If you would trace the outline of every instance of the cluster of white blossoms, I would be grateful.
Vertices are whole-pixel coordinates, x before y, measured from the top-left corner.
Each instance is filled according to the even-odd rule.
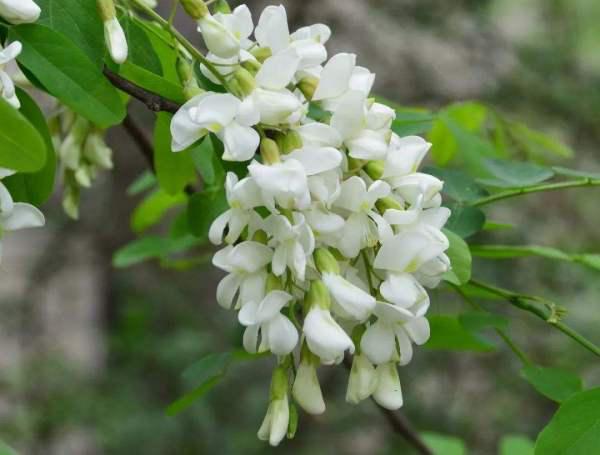
[[[0,262],[2,258],[2,242],[5,232],[18,230],[26,228],[39,227],[45,225],[45,219],[42,213],[34,206],[28,203],[14,202],[12,197],[7,188],[1,180],[14,174],[13,170],[0,168]],[[21,42],[15,41],[3,48],[0,43],[0,96],[16,109],[20,109],[20,103],[16,95],[14,83],[6,70],[6,65],[15,59],[21,52],[22,46]],[[0,17],[9,23],[18,24],[35,22],[38,18],[41,11],[37,4],[30,0],[0,0]]]
[[[229,274],[218,284],[217,299],[221,307],[237,309],[239,322],[246,327],[243,339],[244,348],[252,353],[269,351],[279,357],[271,385],[271,402],[258,436],[276,446],[287,433],[290,419],[289,393],[307,413],[318,414],[326,410],[316,371],[317,366],[340,364],[346,355],[354,354],[346,398],[353,404],[372,396],[381,406],[397,410],[403,402],[397,365],[406,365],[413,357],[413,344],[424,344],[429,337],[429,325],[425,315],[430,305],[426,287],[436,287],[451,264],[444,252],[450,244],[441,230],[451,212],[441,205],[441,180],[417,171],[431,144],[417,136],[399,137],[390,130],[396,111],[369,98],[375,75],[357,64],[355,55],[343,52],[328,59],[325,44],[332,34],[326,25],[316,24],[290,33],[284,6],[268,6],[262,13],[255,29],[249,9],[243,4],[228,14],[211,14],[201,1],[188,0],[181,3],[196,20],[210,54],[202,72],[229,93],[204,92],[189,100],[174,117],[171,126],[174,151],[184,150],[206,134],[214,133],[224,142],[223,160],[248,161],[248,175],[241,179],[231,172],[226,177],[226,191],[229,209],[213,222],[208,236],[215,245],[227,244],[215,255],[212,263]],[[311,112],[311,107],[319,108],[319,121]]]

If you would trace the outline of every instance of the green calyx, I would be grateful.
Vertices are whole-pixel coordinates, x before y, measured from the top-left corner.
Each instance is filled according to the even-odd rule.
[[[376,206],[380,213],[385,213],[388,209],[399,210],[404,210],[404,208],[399,202],[389,196],[384,198],[380,199],[376,202]]]
[[[296,87],[300,90],[307,100],[311,101],[313,97],[319,83],[319,79],[312,76],[308,76],[299,81]]]
[[[374,180],[379,180],[383,175],[385,162],[380,160],[378,161],[369,161],[364,168],[365,172]]]
[[[307,292],[305,299],[305,311],[307,314],[310,309],[314,307],[318,307],[324,310],[329,310],[331,306],[331,301],[329,293],[324,283],[320,280],[316,280],[311,283],[308,293]]]
[[[274,369],[271,382],[270,395],[270,400],[273,401],[280,400],[284,399],[287,394],[289,384],[288,383],[288,378],[287,369],[284,365],[280,365]]]
[[[210,12],[207,6],[203,0],[180,0],[181,4],[188,15],[193,19],[198,20],[210,15]]]
[[[266,292],[268,293],[272,291],[278,290],[282,290],[283,288],[281,281],[279,278],[272,274],[269,274],[267,278],[266,285]]]
[[[104,22],[114,19],[116,17],[116,13],[115,6],[113,0],[97,0],[97,6],[100,18]]]
[[[280,162],[280,155],[279,148],[277,144],[274,140],[265,137],[261,140],[260,149],[261,156],[265,164],[275,164]]]
[[[282,154],[287,154],[295,150],[302,148],[303,144],[300,134],[296,131],[291,130],[286,133],[276,133],[275,139],[278,145],[280,150]]]
[[[324,248],[318,248],[314,254],[314,259],[318,270],[321,274],[328,273],[339,275],[340,271],[338,262],[332,253],[328,249]]]
[[[233,78],[236,82],[241,96],[245,97],[250,95],[254,91],[256,87],[256,82],[254,77],[246,68],[240,67],[234,72]]]

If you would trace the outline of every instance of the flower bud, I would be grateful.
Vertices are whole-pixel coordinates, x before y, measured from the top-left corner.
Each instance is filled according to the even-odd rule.
[[[371,179],[375,180],[379,180],[383,176],[385,163],[380,160],[374,160],[368,162],[364,169]]]
[[[322,414],[325,410],[325,405],[317,374],[316,367],[319,363],[318,357],[311,353],[306,344],[304,344],[301,353],[301,361],[295,379],[293,386],[292,393],[296,401],[307,413],[315,415]]]
[[[314,254],[314,258],[317,268],[320,273],[330,273],[339,275],[340,271],[338,262],[330,251],[325,248],[318,248]]]
[[[262,63],[270,57],[272,56],[272,52],[270,48],[268,47],[256,47],[250,51],[253,56],[261,63]]]
[[[252,241],[266,245],[268,241],[268,237],[267,233],[263,230],[257,230],[254,234],[252,238]]]
[[[183,92],[186,99],[191,99],[205,91],[201,88],[200,88],[194,75],[193,69],[191,64],[187,60],[183,58],[178,58],[176,67],[179,78],[183,86]]]
[[[232,12],[231,8],[226,0],[217,0],[215,4],[214,5],[214,11],[220,13],[226,14],[230,14]]]
[[[240,91],[240,95],[245,98],[251,94],[255,90],[256,86],[256,82],[253,75],[249,71],[242,67],[236,70],[233,76],[233,78],[237,81],[238,87]]]
[[[300,80],[300,81],[297,85],[297,87],[302,93],[306,98],[309,102],[313,97],[317,87],[319,83],[319,79],[315,77],[311,76],[307,76]]]
[[[280,162],[280,157],[279,148],[274,140],[267,138],[262,138],[260,146],[260,152],[262,157],[265,164],[274,164]]]
[[[180,0],[181,4],[188,15],[193,19],[198,20],[210,15],[209,9],[203,0]]]
[[[127,60],[128,54],[128,45],[125,34],[119,22],[115,16],[114,18],[104,21],[104,30],[106,46],[113,61],[118,64],[122,64]]]
[[[74,175],[75,179],[80,186],[86,188],[91,187],[92,179],[91,170],[89,166],[83,165],[76,170]]]
[[[305,299],[305,312],[307,312],[314,307],[318,307],[325,310],[329,310],[331,306],[331,301],[328,289],[325,285],[321,280],[316,280],[311,282],[310,287]]]
[[[274,370],[271,383],[270,398],[270,403],[266,415],[258,432],[259,439],[264,440],[268,440],[272,446],[277,446],[287,434],[290,420],[290,412],[287,393],[288,387],[288,381],[287,372],[284,367],[280,366]]]
[[[399,210],[403,211],[404,207],[400,203],[394,199],[388,196],[380,199],[376,202],[376,206],[381,214],[385,213],[388,210]]]
[[[372,395],[377,386],[377,378],[375,368],[367,358],[367,357],[361,354],[358,354],[354,356],[350,373],[346,396],[346,401],[353,404],[356,404]]]
[[[39,18],[41,11],[40,7],[32,0],[0,0],[0,16],[10,23],[13,24],[34,23]]]
[[[286,133],[277,133],[275,139],[278,145],[280,150],[282,154],[287,154],[295,150],[302,148],[303,144],[302,139],[300,135],[297,131],[291,130]]]
[[[395,363],[391,362],[379,365],[376,369],[377,381],[377,387],[373,393],[373,397],[378,404],[383,407],[390,410],[396,410],[402,407],[403,403],[403,398],[400,381],[398,374],[397,368]]]
[[[113,169],[112,155],[112,151],[106,144],[101,132],[96,130],[91,132],[88,136],[86,140],[83,152],[84,157],[93,164],[103,169]]]
[[[78,116],[70,128],[70,132],[62,143],[58,151],[60,157],[66,168],[73,170],[76,170],[79,166],[81,158],[83,145],[91,126],[88,120]]]
[[[202,34],[205,44],[210,51],[217,56],[223,58],[230,58],[239,54],[240,48],[240,40],[228,29],[224,25],[209,14],[198,18],[198,29]]]

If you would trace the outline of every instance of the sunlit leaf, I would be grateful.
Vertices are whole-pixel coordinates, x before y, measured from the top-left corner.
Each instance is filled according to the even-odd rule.
[[[555,401],[562,402],[574,395],[582,390],[582,381],[577,375],[567,370],[557,368],[543,367],[535,365],[527,365],[521,371],[521,376],[529,382],[538,392]]]

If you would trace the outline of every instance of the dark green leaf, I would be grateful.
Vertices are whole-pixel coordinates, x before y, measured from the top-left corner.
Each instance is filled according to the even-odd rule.
[[[61,100],[64,104],[102,128],[108,127],[121,122],[125,115],[125,108],[118,93],[103,76],[100,69],[81,51],[79,47],[63,36],[49,28],[35,24],[15,26],[10,33],[12,39],[21,41],[23,45],[23,51],[18,59],[20,63],[33,73],[50,93]]]
[[[490,194],[475,181],[472,177],[465,173],[454,169],[445,169],[437,167],[429,166],[423,169],[423,172],[428,173],[435,176],[444,182],[443,194],[458,202],[468,202],[477,200]]]
[[[122,25],[126,35],[129,50],[127,62],[151,72],[159,76],[163,76],[163,71],[161,62],[153,47],[152,43],[143,27],[126,15],[123,15],[118,18]]]
[[[11,169],[16,171],[31,172],[41,170],[46,161],[46,145],[42,137],[36,128],[26,117],[0,97],[0,117],[2,120],[0,123],[0,167]]]
[[[139,233],[145,230],[159,222],[168,210],[174,207],[182,205],[186,202],[186,196],[183,194],[170,195],[160,189],[148,195],[134,211],[131,217],[131,227],[134,232]]]
[[[424,346],[429,349],[440,350],[465,351],[487,352],[495,349],[493,345],[479,339],[463,327],[457,317],[448,315],[433,315],[428,318],[431,329],[431,338]]]
[[[225,172],[218,156],[213,146],[213,142],[212,137],[208,136],[198,144],[192,147],[191,154],[196,168],[201,175],[205,185],[209,186],[222,186],[225,178]]]
[[[483,311],[476,311],[464,313],[459,316],[459,320],[461,324],[465,329],[473,332],[477,332],[489,328],[495,328],[502,329],[507,327],[509,323],[508,319],[503,316]]]
[[[19,173],[4,179],[3,182],[8,188],[14,200],[40,206],[47,200],[53,191],[56,168],[56,155],[53,144],[44,115],[33,99],[24,91],[17,87],[17,95],[21,103],[21,107],[20,111],[30,122],[37,130],[43,139],[46,147],[46,162],[42,169],[34,173]]]
[[[543,367],[535,365],[527,365],[521,371],[521,376],[529,382],[538,392],[559,403],[564,401],[582,390],[582,381],[577,375],[567,370],[556,368]]]
[[[154,236],[148,236],[136,240],[119,249],[113,256],[113,265],[118,268],[124,268],[150,259],[163,258],[171,254],[179,253],[188,249],[198,244],[198,239],[190,236],[178,238],[166,238]]]
[[[45,26],[65,36],[82,50],[93,64],[100,68],[102,67],[105,48],[103,25],[99,15],[95,0],[36,0],[42,11],[37,23]]]
[[[132,63],[128,61],[121,65],[119,69],[120,75],[147,90],[157,94],[171,101],[182,104],[186,101],[181,85],[172,82],[154,73]]]
[[[167,415],[172,416],[176,415],[189,407],[194,403],[201,398],[219,383],[223,378],[223,376],[216,376],[203,383],[191,392],[180,398],[168,406],[167,411]]]
[[[197,237],[204,238],[208,235],[209,229],[213,221],[228,208],[224,190],[205,191],[193,195],[189,198],[188,211],[188,217],[191,232]]]
[[[475,207],[453,206],[455,207],[451,207],[452,211],[451,215],[446,225],[446,228],[463,238],[467,238],[481,231],[485,224],[486,217],[483,211]]]
[[[600,443],[600,387],[575,394],[563,403],[550,422],[539,435],[536,444],[535,455],[589,455],[597,453]]]
[[[182,191],[186,185],[196,182],[196,175],[190,149],[176,153],[172,152],[171,145],[172,140],[170,130],[170,123],[173,115],[166,113],[158,113],[154,131],[154,159],[157,177],[160,185],[167,193],[173,195]]]
[[[157,182],[156,176],[150,171],[145,171],[140,175],[131,183],[127,189],[127,195],[134,196],[154,187]]]
[[[18,453],[4,442],[0,440],[0,455],[18,455]]]
[[[401,137],[403,136],[423,134],[428,132],[432,129],[435,116],[428,111],[399,108],[396,111],[396,118],[392,124],[392,130]]]

